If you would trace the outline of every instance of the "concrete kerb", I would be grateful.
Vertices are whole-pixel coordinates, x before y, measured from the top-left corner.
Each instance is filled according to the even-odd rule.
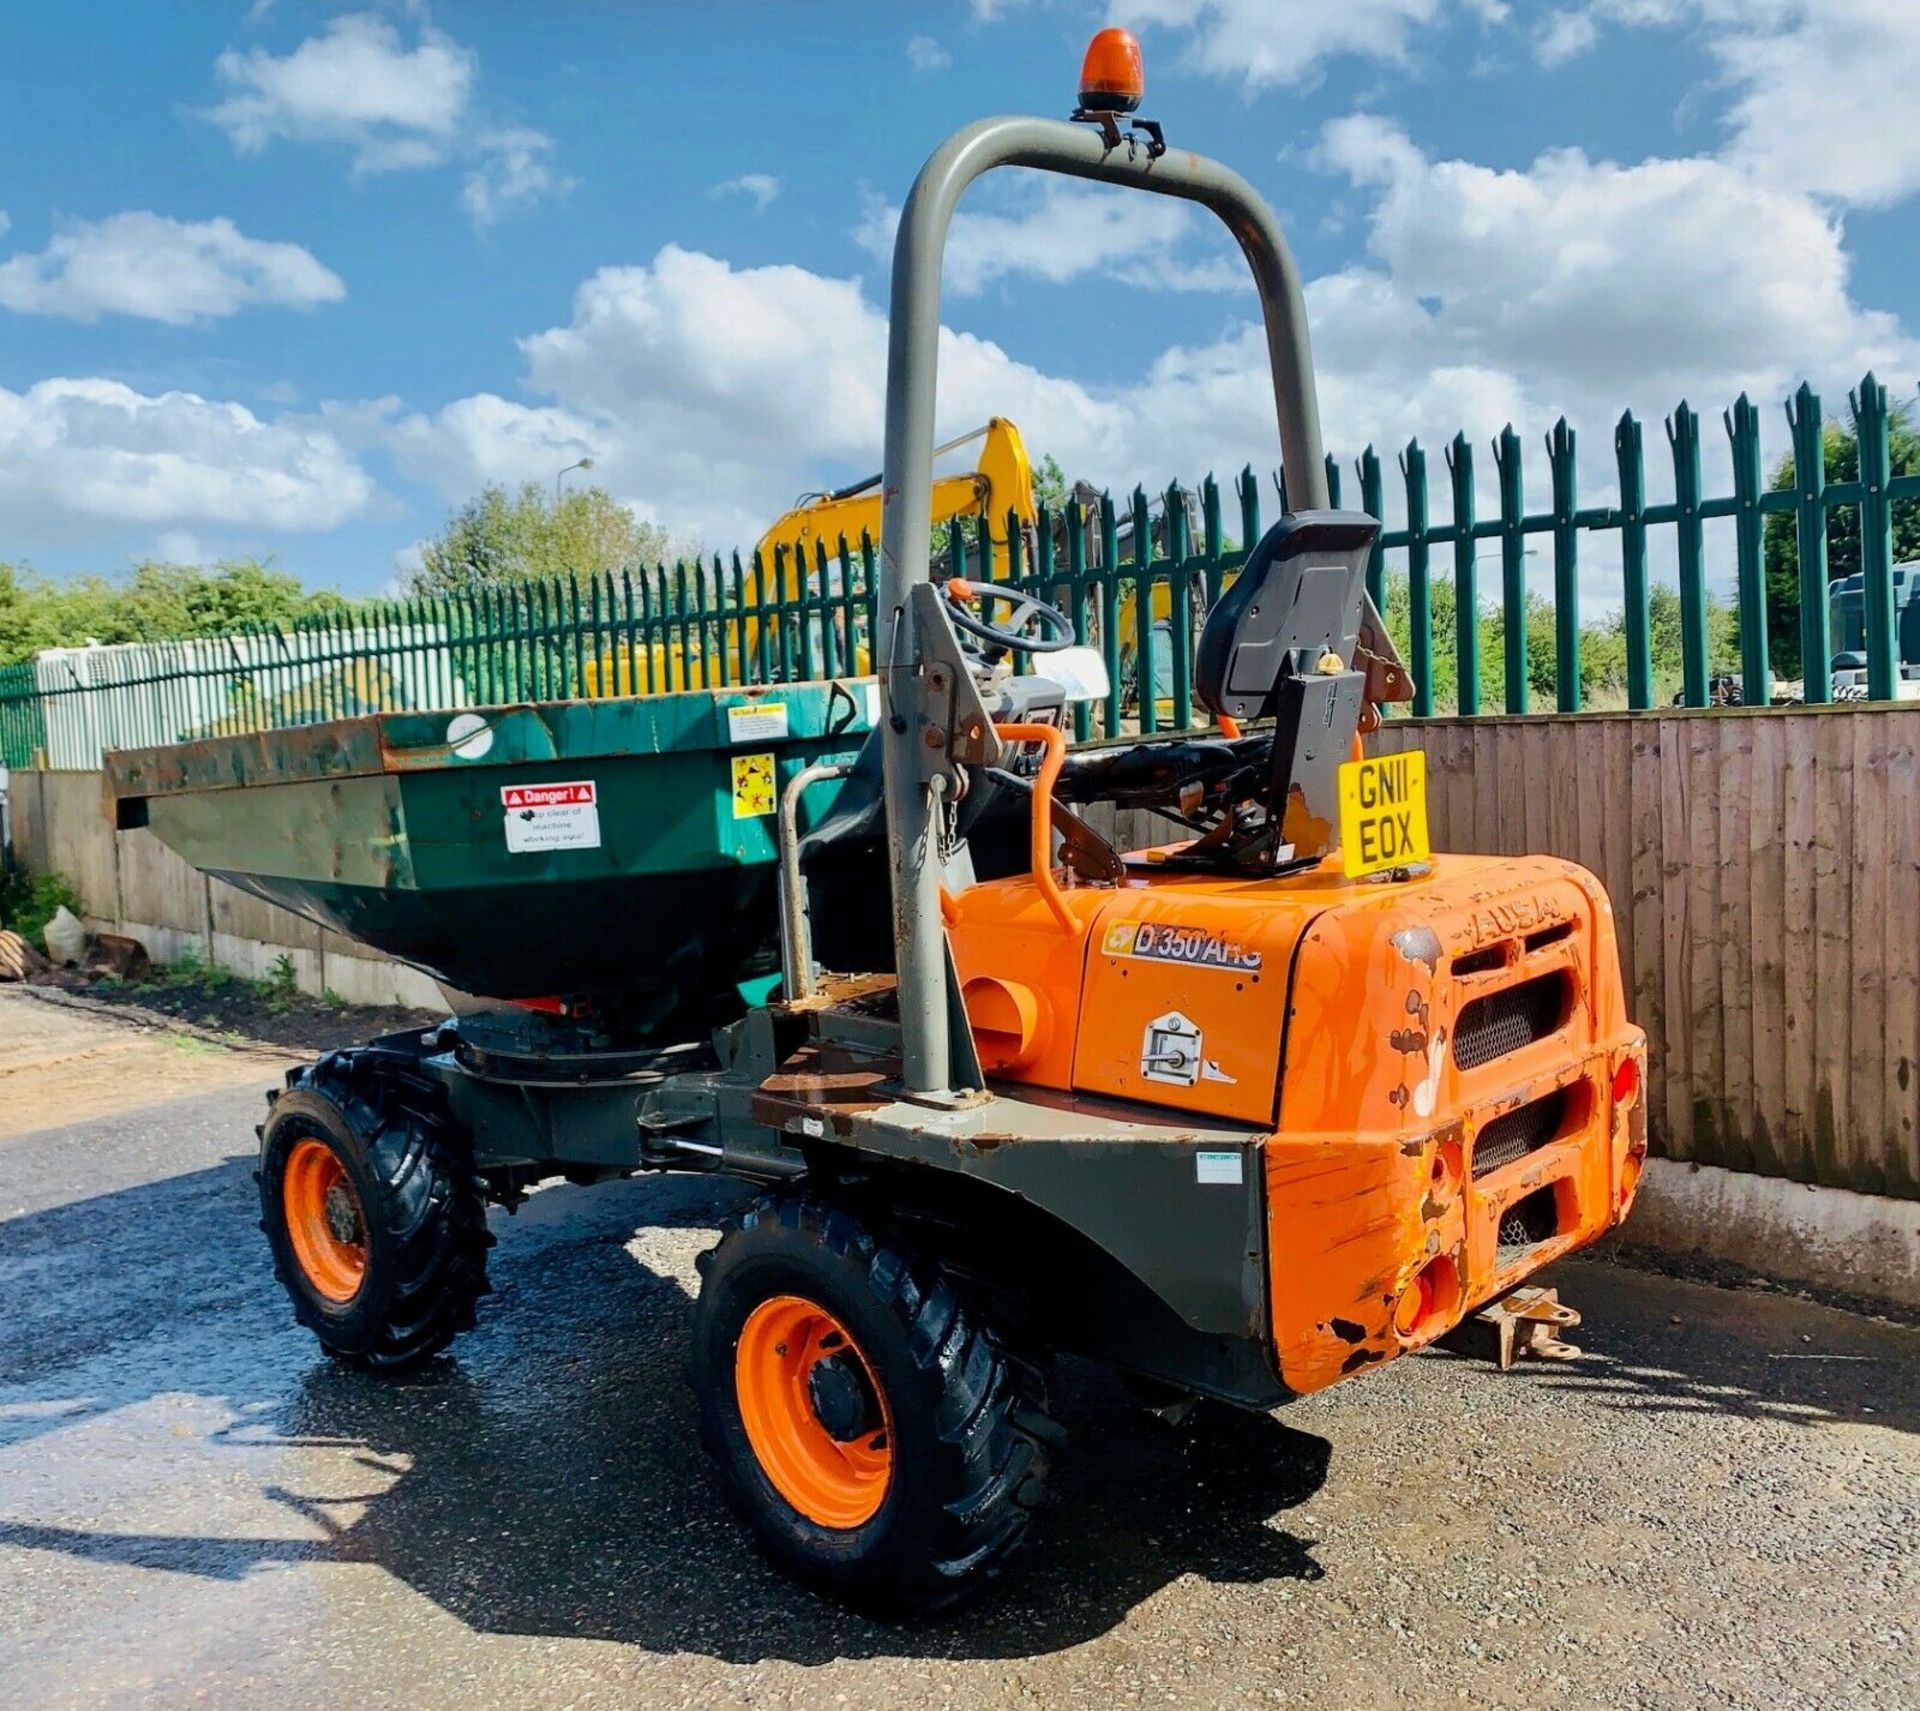
[[[1920,1313],[1920,1202],[1731,1171],[1719,1167],[1655,1158],[1650,1159],[1638,1199],[1618,1238],[1622,1246],[1711,1267],[1728,1267],[1766,1279]]]

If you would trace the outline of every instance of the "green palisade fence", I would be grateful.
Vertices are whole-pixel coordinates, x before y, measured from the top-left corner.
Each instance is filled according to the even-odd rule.
[[[1674,500],[1648,504],[1646,433],[1630,412],[1615,427],[1613,503],[1580,504],[1576,433],[1563,419],[1545,438],[1550,507],[1527,512],[1521,437],[1510,425],[1491,443],[1498,515],[1480,516],[1476,502],[1476,446],[1462,433],[1447,445],[1438,507],[1426,452],[1415,440],[1397,456],[1405,524],[1384,532],[1367,577],[1419,685],[1415,714],[1531,711],[1527,559],[1550,555],[1554,701],[1560,712],[1582,709],[1580,562],[1592,536],[1619,535],[1625,704],[1643,710],[1656,700],[1650,549],[1667,529],[1678,578],[1680,701],[1696,708],[1711,703],[1707,525],[1730,520],[1743,702],[1762,706],[1772,697],[1764,570],[1766,518],[1788,517],[1798,549],[1799,623],[1806,703],[1832,701],[1827,529],[1839,512],[1858,517],[1868,698],[1891,699],[1900,678],[1900,612],[1894,600],[1893,505],[1920,497],[1920,472],[1892,473],[1892,411],[1886,389],[1869,374],[1848,400],[1861,454],[1857,480],[1825,479],[1822,400],[1804,384],[1786,406],[1786,441],[1765,455],[1759,410],[1744,396],[1722,417],[1734,491],[1703,493],[1703,419],[1683,402],[1664,423]],[[60,652],[0,669],[0,764],[96,765],[101,750],[324,721],[375,710],[665,692],[854,675],[870,670],[877,615],[877,542],[823,544],[798,580],[783,547],[770,566],[732,556],[358,605],[350,612],[220,638]],[[1262,526],[1261,484],[1250,467],[1236,478],[1231,512],[1217,481],[1042,511],[1030,536],[1009,522],[998,545],[981,519],[952,524],[943,540],[945,572],[1016,585],[1062,606],[1107,659],[1111,694],[1076,715],[1080,738],[1184,728],[1194,723],[1193,646],[1200,618],[1237,574]],[[1386,472],[1371,445],[1355,463],[1359,503],[1384,519]],[[1794,454],[1794,486],[1770,491],[1764,473],[1784,449]],[[1435,694],[1436,661],[1452,665],[1450,708]],[[1480,616],[1498,617],[1498,648],[1484,643]],[[1329,490],[1339,505],[1343,470],[1328,459]],[[1437,623],[1436,592],[1450,592],[1453,617]],[[1498,557],[1497,596],[1478,566]],[[789,598],[755,594],[800,584]]]

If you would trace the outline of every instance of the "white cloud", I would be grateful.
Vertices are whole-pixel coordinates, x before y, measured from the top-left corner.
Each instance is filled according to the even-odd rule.
[[[1111,9],[1115,21],[1138,28],[1181,30],[1190,34],[1182,62],[1191,69],[1242,83],[1249,91],[1263,87],[1309,85],[1318,79],[1327,61],[1348,56],[1391,63],[1406,63],[1420,32],[1436,24],[1443,0],[1196,0],[1116,0]],[[1486,15],[1484,4],[1472,8]]]
[[[458,200],[476,226],[485,227],[550,197],[564,197],[576,183],[553,166],[554,139],[530,126],[493,124],[476,107],[478,60],[474,52],[422,20],[411,46],[392,23],[374,12],[344,15],[282,57],[260,49],[222,52],[215,73],[234,93],[205,115],[223,128],[240,154],[258,154],[276,140],[340,147],[350,151],[354,176],[443,167],[458,160],[467,164]]]
[[[952,62],[951,54],[933,37],[921,34],[912,36],[906,43],[905,53],[910,66],[917,72],[928,73],[949,67]]]
[[[404,473],[453,497],[462,497],[490,482],[513,488],[528,480],[550,480],[555,472],[585,456],[596,456],[595,423],[563,409],[528,407],[486,392],[457,400],[432,416],[401,412],[393,400],[374,407],[362,424],[338,423],[350,437],[364,437],[367,444],[384,442],[395,454]]]
[[[430,414],[394,415],[378,429],[410,473],[456,500],[483,482],[539,479],[585,452],[596,457],[596,477],[650,519],[718,546],[751,543],[796,492],[879,467],[886,353],[886,316],[854,280],[834,280],[794,267],[736,268],[719,259],[668,245],[646,266],[602,269],[579,289],[569,322],[522,341],[534,405],[482,393]],[[942,331],[939,434],[947,438],[1003,413],[1021,423],[1034,450],[1054,453],[1073,475],[1116,486],[1236,470],[1248,458],[1263,472],[1275,463],[1275,434],[1264,338],[1256,326],[1239,326],[1212,343],[1166,351],[1140,378],[1100,389],[1043,370],[972,334]],[[1523,402],[1523,389],[1506,375],[1431,363],[1390,286],[1363,278],[1314,292],[1314,313],[1350,322],[1328,339],[1335,359],[1323,366],[1321,391],[1334,444],[1353,449],[1364,436],[1503,419]]]
[[[1591,12],[1579,10],[1566,10],[1553,13],[1541,21],[1535,29],[1534,52],[1542,65],[1555,69],[1589,51],[1599,39],[1599,26]]]
[[[1855,304],[1839,224],[1805,196],[1773,188],[1716,159],[1652,159],[1630,166],[1591,160],[1578,150],[1550,150],[1523,171],[1500,171],[1465,161],[1430,161],[1396,125],[1358,115],[1325,127],[1320,160],[1375,197],[1367,245],[1436,358],[1497,367],[1521,375],[1550,406],[1630,401],[1664,408],[1688,391],[1717,402],[1742,388],[1779,389],[1800,375],[1852,379],[1870,362],[1898,369],[1920,362],[1920,350],[1894,317]]]
[[[290,417],[265,422],[241,405],[177,391],[148,396],[114,380],[58,377],[42,381],[19,393],[0,388],[0,507],[17,519],[61,519],[155,526],[199,524],[241,525],[277,531],[325,530],[360,514],[373,494],[373,482],[338,437],[320,422]]]
[[[550,402],[520,405],[490,394],[460,399],[438,412],[397,417],[384,430],[404,468],[454,499],[486,480],[540,479],[585,452],[596,458],[596,476],[648,518],[720,546],[752,542],[798,491],[830,472],[877,467],[885,369],[886,319],[854,280],[830,279],[790,265],[738,270],[721,260],[668,245],[646,266],[603,268],[580,287],[569,322],[522,341],[530,389]],[[942,341],[942,421],[964,429],[1003,409],[1023,421],[1076,422],[1075,443],[1085,448],[1099,438],[1101,413],[1083,390],[1015,363],[987,342],[949,333]]]
[[[945,287],[960,297],[974,296],[1007,279],[1024,276],[1059,285],[1092,273],[1103,273],[1132,286],[1166,290],[1231,290],[1249,285],[1244,263],[1216,249],[1192,253],[1200,234],[1212,232],[1185,204],[1166,198],[1146,198],[1110,187],[1037,179],[988,191],[988,207],[957,211],[951,223],[944,275]],[[861,248],[885,263],[891,256],[900,210],[874,196],[852,234]]]
[[[1920,7],[1911,0],[1823,0],[1798,9],[1788,26],[1770,33],[1731,28],[1714,41],[1714,51],[1741,93],[1730,115],[1732,135],[1727,157],[1770,182],[1872,206],[1892,203],[1920,190],[1920,124],[1914,113],[1915,90],[1920,88]]]
[[[14,256],[0,264],[0,307],[90,322],[107,313],[135,316],[177,325],[232,315],[245,307],[267,304],[302,308],[339,301],[346,294],[342,281],[301,245],[248,238],[227,218],[187,223],[144,211],[129,211],[98,221],[74,221],[62,227],[42,252]]]
[[[437,164],[449,158],[468,108],[476,73],[475,55],[429,25],[422,25],[411,49],[391,23],[374,13],[336,17],[326,31],[278,57],[262,49],[222,52],[215,73],[234,93],[208,113],[243,154],[259,153],[275,140],[333,144],[352,150],[355,172],[370,173]]]
[[[723,181],[713,186],[711,194],[716,197],[731,195],[743,195],[751,200],[756,214],[763,213],[779,195],[782,186],[779,177],[763,172],[749,172]]]
[[[565,198],[577,181],[557,171],[552,163],[554,140],[537,130],[516,127],[483,133],[477,140],[480,161],[464,178],[459,203],[477,227],[491,226],[510,213],[520,212],[549,197]]]
[[[1591,49],[1605,28],[1695,29],[1716,60],[1734,100],[1725,117],[1730,134],[1725,158],[1772,184],[1862,205],[1890,204],[1920,189],[1920,127],[1913,123],[1911,91],[1920,84],[1920,7],[1911,0],[1582,0],[1562,6],[1534,26],[1534,51],[1544,65],[1558,66]]]

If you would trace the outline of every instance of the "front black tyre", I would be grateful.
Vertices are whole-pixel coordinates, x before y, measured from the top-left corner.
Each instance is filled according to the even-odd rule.
[[[488,1291],[485,1204],[464,1139],[446,1115],[439,1087],[374,1052],[342,1052],[293,1073],[261,1130],[261,1227],[268,1237],[276,1271],[298,1318],[335,1357],[371,1370],[397,1373],[437,1355],[474,1322],[477,1303]]]
[[[783,1191],[760,1200],[699,1260],[703,1283],[694,1318],[690,1375],[699,1404],[703,1444],[716,1460],[728,1496],[776,1564],[830,1595],[878,1614],[903,1615],[937,1609],[990,1579],[1019,1543],[1044,1495],[1049,1460],[1062,1438],[1046,1414],[1039,1372],[1008,1353],[941,1268],[877,1238],[854,1214],[810,1193]]]

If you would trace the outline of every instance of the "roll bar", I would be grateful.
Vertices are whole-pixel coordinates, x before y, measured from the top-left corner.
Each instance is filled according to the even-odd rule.
[[[1326,508],[1328,496],[1306,315],[1298,270],[1271,211],[1244,178],[1208,158],[1178,149],[1155,155],[1137,140],[1112,147],[1096,128],[1057,120],[1004,116],[975,122],[950,136],[924,163],[903,210],[895,242],[891,286],[878,633],[873,639],[885,706],[884,771],[904,1088],[910,1096],[935,1102],[951,1097],[950,999],[935,840],[934,787],[925,782],[915,744],[921,740],[917,683],[921,655],[910,591],[928,579],[931,548],[931,494],[942,266],[951,216],[965,189],[986,171],[1013,164],[1178,197],[1210,208],[1235,236],[1250,266],[1262,302],[1282,455],[1292,501],[1298,509]]]

